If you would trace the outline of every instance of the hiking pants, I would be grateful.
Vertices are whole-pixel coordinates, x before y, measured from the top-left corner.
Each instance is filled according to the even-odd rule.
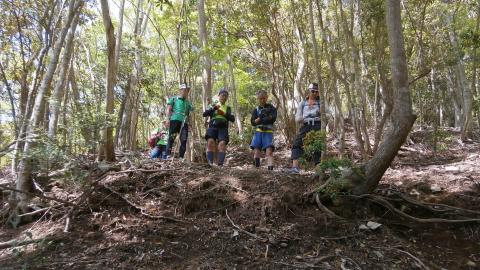
[[[175,139],[178,134],[180,134],[180,140],[179,157],[182,158],[184,157],[186,151],[186,147],[188,135],[188,124],[186,123],[184,124],[182,129],[182,121],[174,120],[170,120],[169,131],[169,136],[167,146],[167,150],[169,155],[171,155],[174,142]]]

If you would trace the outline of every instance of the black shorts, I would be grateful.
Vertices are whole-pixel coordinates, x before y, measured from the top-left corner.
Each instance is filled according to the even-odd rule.
[[[206,140],[211,139],[213,139],[217,141],[217,142],[224,141],[227,145],[229,141],[229,139],[228,128],[223,128],[209,127],[206,132],[205,138]]]

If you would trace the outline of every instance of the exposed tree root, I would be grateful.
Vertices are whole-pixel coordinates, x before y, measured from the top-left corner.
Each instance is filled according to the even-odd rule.
[[[226,208],[225,213],[227,218],[232,225],[233,227],[246,234],[252,237],[253,238],[262,240],[264,239],[260,237],[255,234],[249,232],[243,229],[234,223],[231,219],[228,214],[228,210]]]
[[[320,209],[321,210],[329,216],[329,217],[337,219],[343,219],[343,218],[337,215],[332,211],[323,205],[320,200],[319,197],[318,193],[316,194],[315,195],[315,200],[317,204],[317,205]]]
[[[359,199],[366,199],[370,201],[374,202],[386,208],[392,212],[406,219],[420,223],[436,223],[451,224],[474,223],[480,223],[480,218],[451,219],[437,218],[420,218],[412,216],[398,209],[387,200],[380,196],[369,194],[359,195],[361,196],[349,195],[343,195],[347,197],[351,197]],[[422,205],[422,202],[415,202],[415,205]],[[409,202],[411,203],[414,201],[410,199]],[[430,204],[428,205],[432,206],[435,204]],[[459,208],[455,210],[461,210]]]

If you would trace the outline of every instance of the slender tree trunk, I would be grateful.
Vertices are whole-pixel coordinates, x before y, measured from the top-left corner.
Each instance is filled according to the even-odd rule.
[[[453,14],[450,14],[447,18],[447,22],[451,25],[449,28],[449,36],[452,47],[456,56],[456,63],[454,68],[456,76],[456,80],[459,93],[460,101],[462,105],[461,126],[461,139],[466,141],[469,132],[472,116],[472,109],[473,97],[472,92],[467,82],[465,73],[465,69],[462,57],[460,53],[460,49],[458,43],[457,35],[455,31],[453,23],[454,21]]]
[[[386,0],[386,17],[391,57],[392,78],[394,90],[394,105],[392,115],[392,127],[387,133],[378,150],[371,160],[365,166],[365,185],[360,185],[353,189],[353,194],[359,194],[372,192],[378,185],[381,178],[392,162],[401,146],[406,139],[412,127],[416,117],[412,111],[411,99],[410,95],[408,77],[408,68],[405,54],[402,30],[400,1],[396,0]]]
[[[237,130],[241,135],[243,131],[242,121],[240,113],[238,106],[237,93],[235,81],[234,69],[230,53],[228,53],[227,56],[227,62],[229,66],[230,80],[230,88],[232,92],[233,102],[234,111],[237,128]]]
[[[27,131],[27,140],[24,146],[23,155],[19,165],[19,168],[17,176],[16,189],[27,192],[30,191],[32,184],[31,174],[32,166],[31,152],[35,149],[35,138],[32,137],[39,126],[39,121],[41,109],[45,103],[45,94],[50,87],[56,69],[58,64],[58,60],[68,31],[75,15],[83,1],[70,1],[68,9],[68,14],[64,26],[58,38],[55,43],[54,48],[50,57],[50,62],[47,71],[44,76],[41,84],[38,90]],[[25,207],[29,197],[26,193],[17,193],[17,198],[22,204],[22,210],[26,210]]]
[[[314,57],[315,73],[317,82],[319,87],[321,108],[320,106],[321,122],[321,130],[326,133],[326,127],[327,123],[326,110],[325,111],[326,101],[325,103],[326,95],[325,90],[323,85],[323,81],[321,75],[321,68],[319,62],[319,53],[318,44],[316,38],[314,22],[313,5],[313,0],[309,0],[309,21],[311,37],[314,51]],[[322,152],[322,158],[324,158],[327,152],[326,149]],[[323,144],[326,145],[326,140],[324,140]]]
[[[294,81],[294,104],[295,108],[298,108],[298,106],[302,99],[302,93],[301,89],[303,76],[305,69],[305,47],[303,35],[298,25],[296,25],[295,28],[295,34],[297,38],[298,57],[298,62],[297,69]]]
[[[478,63],[479,62],[477,58],[477,47],[473,48],[473,57],[472,78],[472,84],[471,88],[475,95],[476,92],[476,100],[480,100],[480,84],[478,81],[477,69]],[[480,27],[480,0],[477,0],[477,15],[476,22],[475,33],[479,33]],[[478,126],[480,129],[480,106],[477,106],[477,113],[476,111],[477,117]]]
[[[1,62],[0,63],[0,74],[1,76],[8,93],[11,107],[11,111],[14,124],[15,133],[17,138],[18,138],[19,133],[17,120],[16,117],[15,101],[14,100],[13,91],[7,78],[5,73],[4,68]]]
[[[107,161],[115,161],[113,134],[113,127],[109,120],[110,116],[112,116],[114,112],[114,94],[113,92],[116,81],[115,54],[115,44],[114,29],[109,12],[108,0],[100,0],[102,12],[103,23],[105,28],[107,45],[107,53],[108,55],[106,71],[106,95],[105,100],[106,106],[105,110],[106,116],[105,123],[106,127],[103,128],[102,134],[101,145],[103,144],[98,154],[98,159],[101,160],[105,159]]]
[[[50,113],[51,113],[49,121],[48,135],[51,139],[55,139],[56,134],[57,130],[57,124],[59,116],[62,99],[65,94],[65,86],[68,79],[67,75],[71,61],[73,49],[74,42],[73,42],[79,15],[77,14],[74,19],[70,30],[68,35],[66,39],[65,48],[61,65],[59,72],[58,79],[53,92],[53,97],[50,103]]]
[[[211,62],[207,35],[206,22],[207,20],[204,7],[205,5],[204,0],[198,0],[197,6],[198,14],[198,27],[199,37],[201,45],[202,67],[202,107],[205,111],[207,107],[211,101],[212,91],[212,87]]]
[[[117,32],[116,36],[115,47],[115,67],[118,71],[120,52],[121,46],[121,42],[123,26],[123,16],[124,12],[125,0],[122,0],[120,5],[119,16],[119,23]]]
[[[433,123],[433,150],[434,156],[437,152],[438,130],[439,114],[440,110],[439,105],[440,103],[438,99],[438,90],[436,89],[435,82],[435,69],[432,69],[429,77],[428,80],[430,88],[433,94],[433,102],[435,110],[434,111],[435,113]]]
[[[448,92],[449,90],[451,96],[451,100],[453,104],[454,112],[454,127],[457,128],[461,128],[463,125],[462,119],[463,121],[462,114],[463,116],[462,97],[461,92],[459,88],[454,85],[456,81],[453,74],[452,75],[453,72],[450,67],[447,72],[447,84]]]

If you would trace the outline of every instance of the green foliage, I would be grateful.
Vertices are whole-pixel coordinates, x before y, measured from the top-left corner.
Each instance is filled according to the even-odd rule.
[[[336,178],[340,177],[341,173],[341,170],[345,168],[351,168],[352,166],[352,161],[349,159],[343,158],[345,159],[339,159],[331,158],[323,161],[319,164],[317,165],[316,170],[318,174],[326,174],[331,176],[332,177]]]
[[[232,132],[230,136],[230,144],[237,145],[249,145],[251,141],[253,134],[253,127],[250,125],[245,125],[242,133],[238,134],[236,132]]]
[[[335,179],[331,181],[330,181],[325,185],[317,189],[317,193],[318,192],[325,194],[328,194],[332,199],[336,197],[337,195],[342,194],[349,194],[353,186],[352,185],[351,181],[350,181],[346,179],[339,178],[341,179]]]
[[[365,175],[360,167],[354,165],[351,160],[347,159],[338,159],[332,158],[323,161],[317,165],[316,170],[317,174],[329,176],[328,181],[323,185],[317,188],[317,192],[328,194],[332,198],[339,194],[349,194],[353,187],[353,183],[364,179]]]
[[[303,158],[307,160],[311,160],[314,156],[315,154],[320,152],[324,150],[325,148],[326,133],[321,131],[311,131],[306,134],[306,135],[303,141],[304,147],[304,151]]]
[[[65,154],[63,149],[54,141],[53,141],[45,135],[39,135],[36,140],[36,146],[29,152],[29,156],[27,157],[35,161],[36,170],[49,172],[48,171],[62,167],[70,158]]]
[[[448,146],[454,139],[452,136],[452,134],[445,130],[439,129],[435,132],[436,131],[430,132],[427,138],[428,144],[432,145],[433,146],[435,139],[436,135],[437,149],[438,152],[442,152],[448,150]]]

